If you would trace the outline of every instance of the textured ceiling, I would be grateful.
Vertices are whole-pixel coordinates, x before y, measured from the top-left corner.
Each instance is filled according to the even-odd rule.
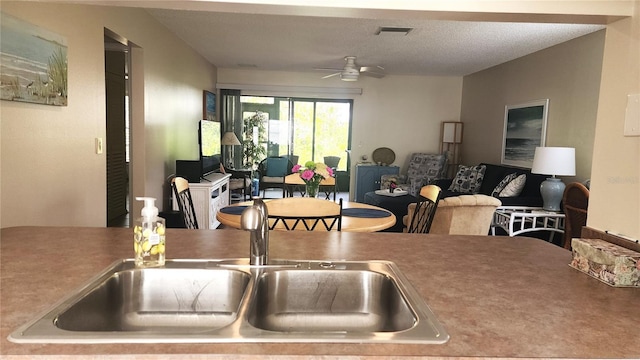
[[[460,76],[476,72],[604,28],[603,25],[451,21],[440,20],[339,18],[231,13],[158,9],[146,9],[150,14],[212,63],[219,68],[236,68],[249,67],[262,70],[301,71],[316,71],[321,76],[327,74],[319,72],[313,68],[342,68],[345,56],[356,56],[358,66],[383,66],[388,74],[403,75],[437,75]],[[408,35],[374,35],[381,26],[408,27],[414,28]]]

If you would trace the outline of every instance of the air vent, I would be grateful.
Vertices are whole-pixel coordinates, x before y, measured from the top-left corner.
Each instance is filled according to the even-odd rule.
[[[409,32],[413,30],[413,28],[405,27],[380,27],[375,34],[378,35],[383,35],[404,36],[408,34]]]

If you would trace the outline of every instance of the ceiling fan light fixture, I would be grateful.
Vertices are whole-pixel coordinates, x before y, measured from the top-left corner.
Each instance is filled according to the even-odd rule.
[[[359,76],[356,72],[356,74],[350,73],[341,73],[340,76],[342,81],[357,81]]]

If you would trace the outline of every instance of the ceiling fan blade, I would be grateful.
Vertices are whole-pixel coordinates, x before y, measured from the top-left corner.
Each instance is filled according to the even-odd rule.
[[[378,78],[382,78],[386,75],[384,71],[384,68],[378,66],[376,67],[361,67],[360,70],[360,74],[368,76]]]
[[[322,79],[325,79],[335,76],[342,74],[339,72],[338,72],[328,75],[322,77]]]
[[[312,70],[325,71],[331,71],[338,72],[344,70],[341,68],[315,68]]]

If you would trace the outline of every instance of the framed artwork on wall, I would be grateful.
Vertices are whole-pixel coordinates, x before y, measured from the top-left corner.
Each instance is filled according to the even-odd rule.
[[[215,94],[206,90],[203,90],[203,119],[212,121],[216,121],[216,103]]]
[[[531,168],[536,147],[545,146],[547,119],[549,99],[543,99],[525,103],[505,106],[504,125],[501,164],[517,166],[527,168]]]
[[[0,58],[0,76],[2,80],[2,86],[0,90],[0,99],[57,106],[67,106],[67,70],[67,41],[65,37],[14,17],[0,11],[0,42],[2,46],[2,52]]]

